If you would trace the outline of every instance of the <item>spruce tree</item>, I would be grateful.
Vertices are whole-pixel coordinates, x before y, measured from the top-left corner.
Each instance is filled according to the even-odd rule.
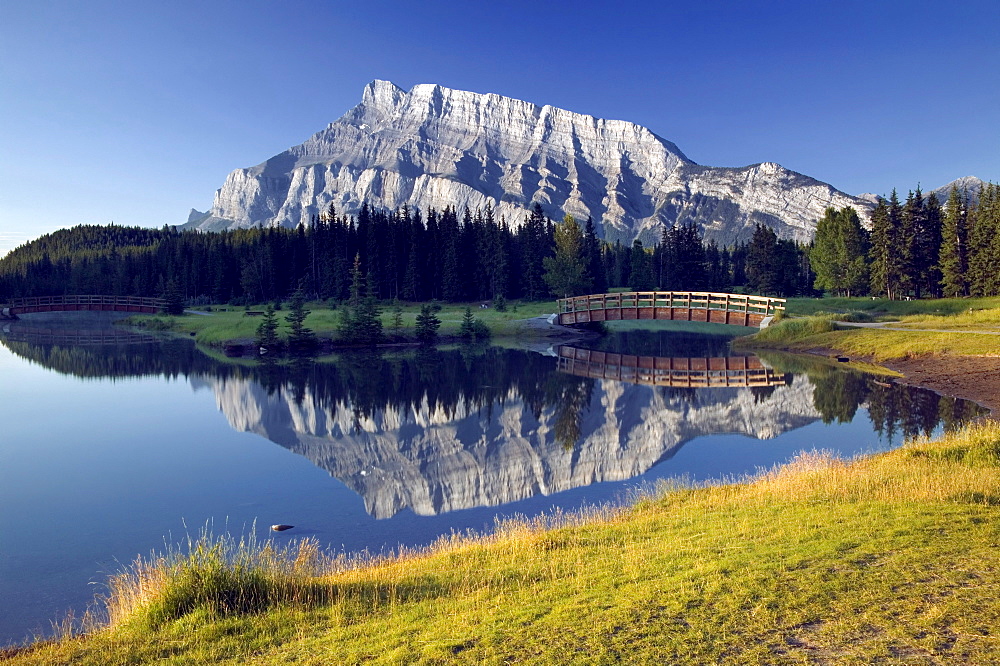
[[[294,354],[308,354],[314,352],[317,346],[317,340],[313,331],[304,325],[305,320],[310,313],[305,307],[305,295],[301,283],[289,300],[289,313],[285,318],[289,325],[288,348]]]
[[[946,203],[942,231],[942,241],[938,265],[941,276],[940,282],[943,293],[946,297],[960,297],[968,295],[967,267],[967,236],[965,203],[959,194],[957,187],[953,186]]]
[[[870,279],[871,294],[883,294],[890,299],[895,298],[898,284],[898,266],[896,248],[896,232],[890,214],[890,206],[884,198],[879,197],[871,218],[872,223],[871,230]],[[895,189],[892,196],[895,200]]]
[[[746,286],[749,291],[765,295],[779,293],[781,278],[778,250],[778,240],[776,234],[770,227],[757,223],[751,241],[747,247],[746,262]]]
[[[166,283],[163,294],[164,306],[164,312],[169,315],[182,315],[184,311],[184,298],[182,293],[175,280],[171,277]]]
[[[281,345],[280,339],[278,335],[278,323],[276,314],[272,305],[268,305],[265,310],[262,321],[257,327],[255,341],[258,348],[261,354],[272,354],[280,351]]]
[[[440,308],[440,306],[426,304],[421,307],[421,312],[417,315],[415,329],[416,337],[424,344],[432,344],[436,339],[441,322],[436,313]]]
[[[652,256],[647,253],[642,243],[639,239],[634,239],[630,256],[630,265],[631,267],[629,285],[630,290],[635,291],[652,291],[656,287],[654,279],[652,264]]]

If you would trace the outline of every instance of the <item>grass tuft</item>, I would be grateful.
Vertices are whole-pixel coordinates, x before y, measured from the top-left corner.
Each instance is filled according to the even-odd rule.
[[[320,581],[319,576],[335,570],[344,564],[342,560],[324,555],[315,539],[307,539],[276,547],[272,542],[258,543],[253,535],[238,538],[228,534],[216,536],[206,529],[181,548],[172,548],[165,554],[137,558],[129,567],[111,577],[105,603],[109,626],[114,627],[135,622],[154,629],[198,610],[214,619],[240,614],[258,613],[280,605],[308,607],[329,600],[331,588]]]

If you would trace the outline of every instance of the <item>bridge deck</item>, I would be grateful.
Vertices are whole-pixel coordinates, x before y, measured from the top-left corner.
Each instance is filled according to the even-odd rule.
[[[109,311],[120,312],[153,313],[161,311],[164,306],[164,299],[144,297],[96,295],[61,295],[55,296],[28,297],[11,299],[6,303],[0,304],[0,311],[9,317],[25,314],[48,312],[83,311]]]
[[[558,300],[558,317],[560,325],[571,326],[593,322],[621,320],[676,320],[709,322],[745,326],[759,326],[764,319],[784,310],[785,299],[730,293],[653,291],[649,292],[631,292],[589,295]]]

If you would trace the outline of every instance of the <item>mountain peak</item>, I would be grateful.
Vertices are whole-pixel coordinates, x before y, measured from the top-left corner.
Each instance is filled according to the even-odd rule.
[[[371,82],[364,87],[362,95],[362,105],[390,109],[396,107],[401,99],[407,94],[403,89],[388,81],[376,79]]]
[[[488,204],[512,225],[520,225],[536,202],[554,220],[568,213],[579,219],[593,218],[604,238],[629,243],[639,236],[644,242],[658,240],[663,224],[696,223],[707,236],[724,244],[749,238],[757,221],[773,226],[780,236],[807,241],[826,206],[855,205],[864,217],[871,205],[768,161],[742,168],[713,168],[693,164],[675,144],[632,122],[605,119],[497,95],[455,90],[435,84],[418,84],[408,92],[388,81],[374,80],[363,89],[361,103],[308,140],[254,167],[233,171],[217,194],[209,217],[189,225],[201,229],[309,224],[314,216],[333,206],[340,213],[355,214],[363,204],[392,209],[407,205],[416,209],[481,208]]]

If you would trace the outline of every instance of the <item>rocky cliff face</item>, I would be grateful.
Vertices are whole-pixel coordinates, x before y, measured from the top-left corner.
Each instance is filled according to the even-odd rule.
[[[580,437],[574,446],[564,446],[555,435],[557,415],[547,408],[537,417],[513,390],[505,399],[488,405],[457,405],[452,412],[423,405],[413,410],[383,409],[367,418],[356,418],[350,403],[324,409],[308,390],[300,403],[288,398],[288,390],[270,394],[254,381],[211,378],[201,380],[214,390],[218,404],[235,430],[257,433],[311,460],[361,495],[370,514],[382,519],[410,507],[417,515],[432,515],[471,507],[496,505],[605,481],[629,480],[674,454],[684,442],[705,434],[738,433],[765,440],[820,418],[813,405],[813,385],[803,380],[779,388],[759,402],[748,389],[700,389],[689,398],[669,397],[655,388],[599,380],[578,418]]]
[[[749,238],[756,221],[773,226],[781,236],[807,240],[826,207],[856,206],[864,218],[871,204],[838,191],[828,185],[768,162],[741,168],[715,168],[695,165],[674,144],[631,122],[602,119],[495,95],[453,90],[430,84],[416,85],[409,93],[386,81],[374,81],[365,88],[361,103],[306,141],[254,167],[233,171],[217,194],[208,216],[192,215],[187,226],[202,229],[308,224],[332,204],[339,213],[356,213],[363,202],[391,209],[407,204],[422,210],[452,206],[475,209],[491,205],[513,225],[519,225],[536,201],[551,218],[561,219],[565,212],[583,220],[592,215],[608,239],[658,238],[660,225],[691,221],[703,226],[707,236],[725,243]]]

